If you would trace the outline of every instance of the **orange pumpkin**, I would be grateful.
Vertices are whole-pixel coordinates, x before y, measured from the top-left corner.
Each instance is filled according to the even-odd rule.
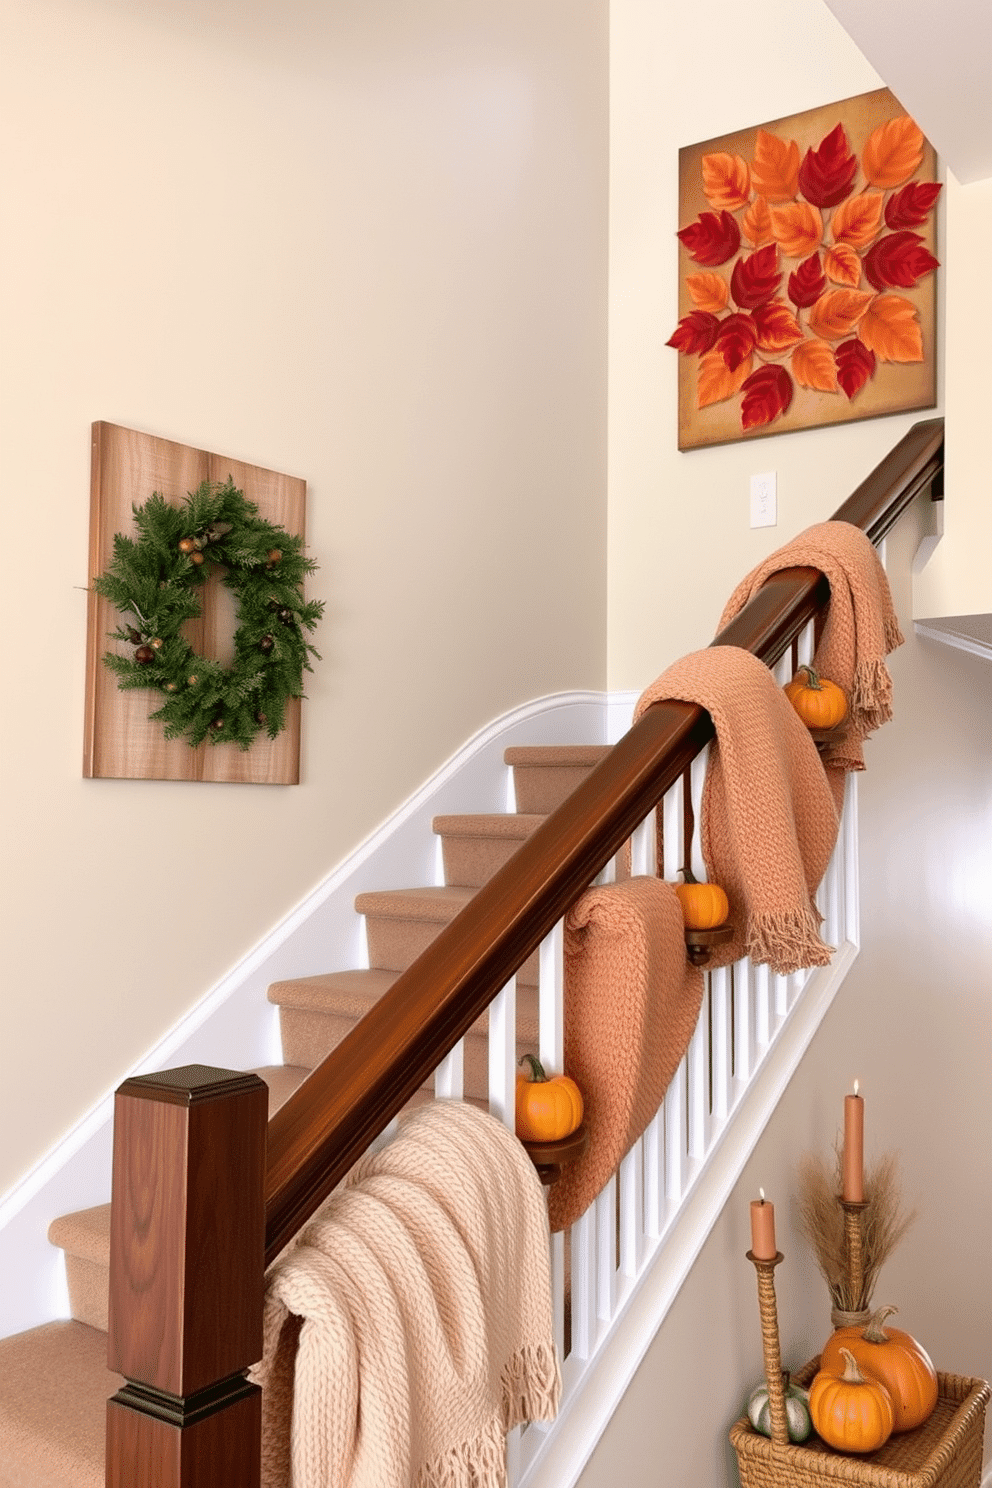
[[[912,1430],[927,1420],[937,1404],[938,1384],[936,1372],[927,1352],[911,1335],[899,1329],[883,1327],[885,1320],[896,1308],[888,1306],[874,1312],[867,1325],[839,1328],[827,1342],[821,1355],[821,1368],[840,1368],[843,1348],[849,1350],[864,1372],[883,1383],[892,1397],[895,1419],[894,1432]]]
[[[680,902],[686,928],[699,930],[715,928],[727,920],[729,913],[729,903],[725,892],[718,884],[696,881],[690,869],[686,867],[681,870],[685,882],[672,885]]]
[[[801,666],[793,680],[785,686],[784,690],[803,722],[811,729],[832,729],[847,715],[847,701],[841,688],[835,683],[821,676],[810,666]]]
[[[578,1086],[567,1076],[547,1076],[538,1058],[529,1053],[522,1056],[520,1063],[530,1063],[530,1074],[517,1075],[515,1098],[515,1126],[517,1135],[522,1141],[539,1142],[558,1141],[574,1132],[581,1123],[583,1115],[583,1099]]]
[[[809,1397],[810,1414],[815,1430],[828,1444],[845,1453],[865,1453],[875,1451],[887,1441],[893,1430],[894,1414],[892,1400],[885,1386],[863,1374],[849,1349],[842,1347],[843,1373],[821,1367],[810,1386]]]

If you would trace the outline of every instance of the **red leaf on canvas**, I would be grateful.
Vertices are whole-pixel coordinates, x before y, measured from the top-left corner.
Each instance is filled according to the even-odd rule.
[[[845,244],[855,249],[864,248],[875,238],[881,226],[884,198],[883,193],[875,191],[864,191],[849,198],[838,206],[830,226],[835,244]]]
[[[741,222],[742,234],[758,247],[772,240],[773,234],[770,211],[765,196],[757,195],[743,215]]]
[[[861,259],[855,249],[846,244],[838,244],[826,250],[824,261],[824,269],[829,279],[836,283],[855,289],[860,284],[862,273]]]
[[[856,338],[838,345],[835,354],[838,381],[849,400],[853,399],[874,373],[876,363],[875,354]]]
[[[788,296],[799,309],[812,305],[826,289],[826,278],[822,269],[819,254],[815,253],[803,261],[789,277],[788,284]]]
[[[760,350],[773,354],[785,351],[803,339],[803,332],[790,308],[780,299],[768,304],[756,307],[751,313],[757,329],[757,344]]]
[[[862,164],[866,178],[873,185],[885,189],[899,185],[911,176],[921,163],[924,151],[924,137],[913,119],[906,115],[886,121],[875,129],[866,144],[862,156]]]
[[[828,291],[811,307],[809,319],[809,329],[813,335],[826,340],[839,340],[852,333],[874,296],[868,292],[844,288]]]
[[[697,406],[701,409],[714,403],[723,401],[737,393],[751,370],[752,360],[749,355],[734,372],[729,370],[719,350],[714,350],[700,357],[697,379]]]
[[[778,246],[772,242],[751,254],[742,256],[735,265],[731,279],[731,293],[738,306],[749,309],[766,302],[774,295],[781,281],[782,274],[778,267]]]
[[[735,371],[753,351],[757,341],[757,328],[752,317],[745,313],[735,313],[720,321],[716,342],[716,346],[730,371]]]
[[[849,151],[848,141],[842,124],[838,123],[815,150],[808,149],[799,168],[798,180],[800,189],[808,201],[819,207],[833,206],[845,199],[851,193],[858,166],[857,156]]]
[[[837,375],[833,349],[824,341],[807,339],[795,347],[790,362],[795,380],[805,387],[822,392],[837,392]]]
[[[702,176],[704,193],[712,206],[733,211],[747,204],[750,193],[750,174],[747,164],[741,157],[723,153],[705,154],[702,159]]]
[[[794,390],[792,379],[783,366],[762,366],[746,379],[742,386],[742,428],[745,430],[770,423],[790,406]]]
[[[923,341],[916,308],[910,301],[899,295],[883,294],[875,298],[858,325],[858,338],[883,362],[911,363],[923,361]]]
[[[877,289],[894,287],[913,288],[922,277],[938,268],[939,263],[925,246],[921,235],[907,230],[902,230],[883,237],[869,250],[864,259],[864,272],[869,282]]]
[[[684,354],[690,354],[709,351],[715,343],[720,322],[714,314],[702,311],[693,311],[681,319],[676,330],[666,343]]]
[[[796,141],[785,141],[760,128],[756,137],[755,153],[751,166],[751,183],[755,191],[769,202],[791,201],[796,195],[798,188],[799,150]]]
[[[702,212],[696,221],[676,234],[694,261],[708,267],[715,267],[729,260],[740,248],[740,231],[736,220],[724,209],[719,215],[712,212]]]
[[[911,182],[890,197],[885,209],[885,223],[893,231],[922,225],[926,221],[942,188],[942,182]]]

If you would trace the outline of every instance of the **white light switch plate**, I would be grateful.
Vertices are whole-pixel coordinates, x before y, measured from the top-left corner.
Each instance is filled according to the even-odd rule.
[[[777,525],[777,488],[776,473],[772,471],[752,475],[750,482],[750,526],[753,528]]]

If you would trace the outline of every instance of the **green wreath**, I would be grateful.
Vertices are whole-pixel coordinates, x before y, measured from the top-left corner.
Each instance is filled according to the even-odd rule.
[[[103,660],[116,675],[120,689],[155,688],[166,700],[150,718],[161,721],[166,739],[185,738],[192,748],[208,738],[212,743],[234,742],[246,751],[262,729],[274,740],[284,727],[287,700],[302,696],[303,670],[312,671],[308,656],[320,657],[303,633],[313,631],[323,611],[323,602],[303,600],[303,579],[318,566],[303,555],[303,540],[260,518],[257,509],[229,479],[225,485],[204,482],[179,505],[170,504],[156,491],[143,506],[132,507],[138,538],[116,533],[108,570],[94,580],[94,589],[134,623],[122,623],[112,637],[135,647],[133,655],[106,653]],[[223,580],[236,598],[238,623],[234,639],[235,660],[229,668],[196,653],[181,631],[185,622],[201,616],[196,591],[206,581],[212,564],[224,569]]]

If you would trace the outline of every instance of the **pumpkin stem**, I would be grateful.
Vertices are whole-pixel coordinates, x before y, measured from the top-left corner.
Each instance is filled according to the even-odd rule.
[[[820,678],[816,670],[811,665],[803,664],[798,669],[798,673],[806,673],[806,687],[811,690],[822,690]]]
[[[688,885],[695,884],[699,882],[694,875],[690,867],[685,865],[678,870],[682,874],[684,883]]]
[[[842,1377],[845,1383],[861,1385],[867,1383],[854,1355],[849,1349],[842,1347],[840,1351],[845,1360],[845,1369]]]
[[[889,1336],[885,1331],[883,1325],[889,1315],[898,1311],[897,1307],[891,1305],[880,1308],[873,1312],[862,1335],[863,1339],[874,1344],[890,1342]]]
[[[523,1065],[526,1061],[530,1066],[530,1071],[529,1080],[534,1083],[547,1082],[548,1078],[542,1065],[537,1056],[532,1053],[524,1053],[519,1060],[518,1064]]]

